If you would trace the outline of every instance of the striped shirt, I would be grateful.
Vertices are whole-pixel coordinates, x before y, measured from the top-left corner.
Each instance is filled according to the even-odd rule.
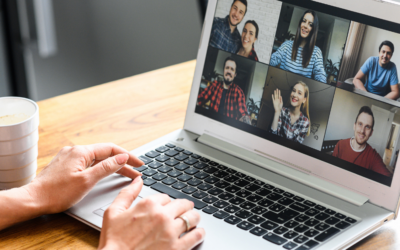
[[[241,36],[237,28],[231,33],[229,22],[229,16],[224,17],[226,18],[221,18],[215,17],[213,23],[210,40],[210,45],[218,49],[226,51],[232,53],[237,53],[237,52],[241,45]]]
[[[270,64],[272,66],[276,66],[280,65],[279,67],[284,70],[299,74],[312,79],[325,83],[327,82],[325,70],[324,69],[322,51],[315,45],[309,64],[306,68],[303,68],[302,63],[302,52],[303,48],[299,46],[297,53],[296,61],[292,61],[291,56],[292,55],[293,41],[285,41],[279,48],[271,57]]]

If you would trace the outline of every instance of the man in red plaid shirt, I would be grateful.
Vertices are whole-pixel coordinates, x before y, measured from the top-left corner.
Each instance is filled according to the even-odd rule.
[[[224,82],[215,81],[202,92],[198,95],[197,105],[202,105],[210,100],[210,108],[219,114],[227,116],[234,119],[250,123],[250,119],[247,113],[247,109],[245,101],[245,96],[242,89],[237,85],[233,82],[237,74],[237,65],[236,61],[231,57],[227,57],[224,63]]]

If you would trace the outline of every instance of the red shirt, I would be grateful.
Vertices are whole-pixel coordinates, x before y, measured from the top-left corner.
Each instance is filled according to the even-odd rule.
[[[247,115],[247,109],[245,101],[245,96],[242,89],[237,85],[232,82],[226,94],[224,109],[223,114],[231,118],[238,120],[243,116]],[[197,104],[201,105],[205,103],[211,99],[210,108],[217,112],[218,112],[220,104],[223,91],[224,90],[222,82],[215,81],[209,86],[201,93],[198,96]]]
[[[332,155],[339,158],[344,160],[355,164],[362,167],[376,172],[389,177],[392,175],[387,169],[380,155],[368,144],[366,146],[364,150],[360,152],[357,152],[353,150],[350,144],[351,138],[348,139],[340,140],[336,145]]]

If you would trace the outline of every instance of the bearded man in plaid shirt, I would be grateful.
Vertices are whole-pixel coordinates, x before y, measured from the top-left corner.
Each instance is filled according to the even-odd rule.
[[[229,15],[224,18],[215,17],[213,23],[210,40],[210,45],[216,48],[232,53],[236,54],[241,46],[241,36],[236,26],[242,21],[245,14],[247,10],[247,0],[233,0]]]
[[[237,85],[233,82],[237,74],[237,65],[236,61],[231,57],[227,57],[224,63],[224,82],[215,81],[202,92],[198,95],[197,105],[202,105],[209,101],[210,101],[210,109],[222,115],[250,124],[250,118],[247,114],[247,109],[245,101],[245,96],[243,90]]]

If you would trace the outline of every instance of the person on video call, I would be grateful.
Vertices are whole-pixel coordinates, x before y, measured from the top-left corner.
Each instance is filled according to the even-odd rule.
[[[250,20],[246,22],[242,32],[241,43],[241,47],[238,52],[237,54],[245,57],[258,62],[258,58],[256,53],[254,49],[254,44],[255,42],[258,38],[259,28],[257,24],[254,20]]]
[[[129,208],[139,194],[143,185],[141,174],[126,164],[136,167],[143,165],[141,161],[129,152],[113,144],[96,144],[86,146],[65,147],[55,157],[39,174],[30,184],[20,187],[0,192],[0,230],[22,221],[27,220],[46,214],[59,213],[66,210],[81,200],[94,186],[97,182],[109,175],[116,173],[126,176],[134,180],[124,188],[120,192],[108,209],[104,213],[103,222],[98,249],[191,249],[203,240],[205,233],[203,228],[196,228],[201,216],[193,209],[194,205],[191,201],[180,199],[172,200],[165,194],[157,194],[140,200],[134,207]],[[190,228],[186,225],[185,219],[189,220]],[[180,237],[183,232],[187,232],[184,236]]]
[[[354,137],[347,139],[341,140],[337,143],[335,147],[332,155],[339,158],[357,165],[371,170],[386,176],[391,176],[391,173],[387,169],[380,155],[367,143],[368,139],[372,136],[373,132],[374,122],[374,117],[371,109],[367,106],[362,106],[355,120],[355,123],[353,127],[354,131]]]
[[[383,41],[379,47],[379,57],[372,57],[368,58],[356,75],[353,80],[353,84],[354,84],[356,88],[376,94],[391,99],[396,100],[400,95],[399,87],[398,85],[399,81],[397,73],[396,65],[390,61],[394,52],[394,46],[392,42],[388,41]],[[367,79],[364,78],[367,76]]]
[[[241,45],[241,36],[236,26],[242,21],[245,14],[247,10],[247,0],[234,0],[231,6],[230,13],[225,18],[221,18],[215,17],[213,23],[210,40],[210,45],[216,48],[232,53],[237,53],[237,52]]]
[[[276,66],[280,65],[280,68],[318,81],[326,83],[327,80],[323,62],[323,56],[321,50],[316,45],[315,46],[319,27],[318,17],[314,11],[306,10],[299,22],[294,41],[287,41],[282,44],[276,52],[271,55],[270,66]]]
[[[223,82],[215,81],[198,95],[197,105],[202,105],[210,100],[210,108],[221,115],[236,119],[244,122],[250,125],[250,118],[247,114],[247,108],[245,100],[245,96],[243,90],[239,86],[234,83],[234,80],[237,75],[237,64],[234,58],[229,57],[225,59],[224,65]]]
[[[272,133],[303,144],[304,138],[310,134],[310,129],[309,100],[309,89],[307,85],[302,81],[298,81],[293,87],[291,93],[288,107],[283,107],[283,102],[281,94],[279,89],[275,90],[272,96],[273,106],[275,111],[271,127],[271,131]]]

